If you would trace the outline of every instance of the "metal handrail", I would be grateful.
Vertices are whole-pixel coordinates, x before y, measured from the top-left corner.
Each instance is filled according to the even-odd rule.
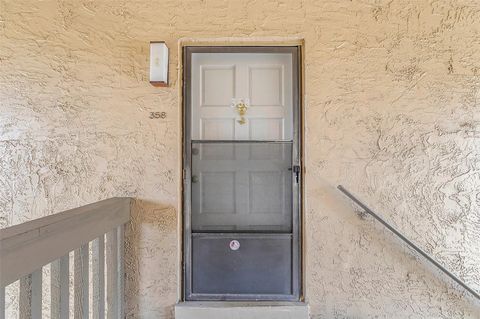
[[[464,282],[440,264],[424,251],[403,235],[382,218],[374,212],[364,204],[356,197],[342,186],[341,184],[336,187],[346,196],[350,199],[367,213],[374,217],[378,221],[383,225],[406,243],[412,248],[426,259],[435,266],[470,293],[476,298],[480,300],[480,296],[478,292],[477,292],[471,288]]]

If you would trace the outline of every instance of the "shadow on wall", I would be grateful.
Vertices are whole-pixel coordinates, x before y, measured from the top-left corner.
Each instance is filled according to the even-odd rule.
[[[177,221],[177,213],[174,207],[139,199],[135,199],[132,207],[131,222],[126,231],[125,254],[125,270],[126,274],[125,287],[125,298],[126,304],[125,308],[126,318],[173,318],[173,307],[177,300]],[[155,296],[163,296],[160,300]]]
[[[354,313],[359,317],[367,318],[371,307],[380,307],[382,312],[387,315],[397,312],[408,312],[410,308],[419,315],[428,314],[430,318],[480,318],[478,304],[475,300],[426,261],[412,251],[397,238],[371,218],[357,215],[352,209],[358,212],[357,208],[331,185],[323,185],[326,187],[309,191],[310,199],[309,207],[316,207],[306,214],[307,264],[307,298],[314,305],[319,305],[310,309],[315,313],[332,314],[332,318],[347,318]],[[174,318],[173,307],[177,301],[178,275],[178,253],[177,212],[174,207],[136,198],[132,207],[131,222],[126,231],[125,254],[126,288],[126,318]],[[345,289],[350,295],[344,299],[332,299],[328,292],[316,289],[315,282],[321,282],[333,289]],[[328,238],[332,236],[331,232],[339,228],[338,223],[342,225],[344,240],[332,245],[328,245]],[[354,300],[364,300],[363,307],[352,306]],[[429,304],[428,311],[419,311],[421,304]],[[345,309],[345,315],[334,315],[337,309]],[[354,250],[345,250],[347,243],[356,245]],[[384,280],[385,276],[389,276],[392,284],[386,284]],[[379,212],[387,220],[389,212]],[[333,264],[324,259],[334,257]],[[364,287],[376,287],[375,292]],[[321,268],[312,267],[315,264],[322,264]],[[364,269],[357,265],[368,265]]]
[[[329,269],[324,260],[324,272],[331,272],[328,277],[334,278],[330,283],[331,287],[339,286],[339,289],[347,288],[351,296],[346,300],[331,300],[327,295],[321,296],[322,301],[317,304],[327,303],[339,305],[343,303],[350,304],[355,300],[365,300],[367,304],[378,303],[377,307],[383,307],[385,315],[394,308],[407,313],[406,309],[410,308],[417,312],[422,304],[429,304],[428,312],[433,318],[439,314],[443,318],[480,318],[480,303],[475,298],[411,248],[392,233],[344,196],[332,185],[327,185],[320,192],[325,206],[320,209],[333,211],[338,222],[343,223],[345,240],[355,245],[355,249],[347,254],[339,248],[345,247],[341,241],[334,249],[341,251],[337,254],[331,252],[325,255],[338,257],[337,268],[333,270]],[[328,234],[328,228],[335,228],[329,225],[328,219],[335,219],[327,213],[322,217],[325,221],[319,237],[312,233],[313,241],[320,241],[322,236]],[[320,272],[316,272],[311,279],[328,283],[328,279]],[[367,307],[356,309],[356,315],[363,315],[367,319],[369,311]],[[448,265],[436,257],[435,252],[427,251],[430,255],[446,267],[454,270],[454,265]],[[465,278],[465,274],[455,274],[472,286],[476,287],[470,277]],[[379,215],[389,221],[389,212],[376,211]],[[390,276],[391,283],[387,284],[381,277],[386,275]],[[368,291],[364,287],[377,287],[377,291]],[[402,229],[390,220],[390,223],[402,233]],[[319,313],[326,313],[325,309],[313,309]],[[365,269],[361,269],[355,265],[369,265]],[[309,299],[316,299],[320,297],[310,295]],[[377,273],[367,271],[373,268]],[[352,310],[347,305],[342,308]],[[346,313],[344,317],[349,317],[350,313]],[[338,318],[345,318],[339,315]]]

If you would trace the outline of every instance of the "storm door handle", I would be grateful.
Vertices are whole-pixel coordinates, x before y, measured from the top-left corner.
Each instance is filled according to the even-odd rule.
[[[297,183],[299,183],[299,179],[300,171],[301,170],[299,165],[294,165],[292,169],[288,169],[291,170],[293,170],[293,172],[295,175],[296,184]]]

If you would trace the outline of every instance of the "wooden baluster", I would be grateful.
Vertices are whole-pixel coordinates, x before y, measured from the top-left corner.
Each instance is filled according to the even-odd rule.
[[[88,244],[86,244],[81,246],[81,248],[75,250],[74,253],[74,319],[88,319],[89,313],[89,276],[88,272],[89,266],[89,257]]]
[[[125,278],[124,273],[125,275],[124,266],[124,225],[117,226],[118,243],[117,248],[118,246],[118,266],[117,270],[118,284],[118,308],[119,318],[125,318],[124,307],[124,298],[125,294],[124,285]]]
[[[42,303],[42,267],[32,273],[20,279],[19,302],[19,319],[41,319]]]
[[[92,256],[93,294],[93,305],[92,303],[93,317],[95,319],[105,319],[105,243],[104,236],[102,236],[93,241],[92,246],[93,253]]]
[[[25,276],[20,279],[19,290],[19,319],[31,319],[32,315],[31,307],[32,287],[31,288],[32,280],[32,275],[30,274]]]
[[[32,287],[31,296],[31,311],[32,319],[42,319],[42,278],[43,274],[42,272],[42,268],[41,268],[32,273],[31,289]]]
[[[51,319],[69,319],[69,256],[68,254],[51,263]]]
[[[107,268],[107,319],[119,319],[118,306],[118,299],[119,301],[118,292],[118,278],[117,274],[118,268],[118,249],[117,230],[116,228],[108,233],[107,234],[107,247],[106,245],[107,254],[106,258],[107,262],[106,264]]]
[[[0,287],[0,319],[5,319],[5,287]]]

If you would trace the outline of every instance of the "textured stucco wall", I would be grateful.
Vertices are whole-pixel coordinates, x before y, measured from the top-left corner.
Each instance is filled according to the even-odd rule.
[[[247,38],[296,37],[305,39],[305,138],[306,188],[305,193],[306,293],[313,318],[480,318],[480,305],[415,255],[378,224],[360,219],[333,187],[343,183],[475,289],[480,290],[480,3],[476,0],[294,0],[272,1],[169,0],[157,1],[124,0],[114,1],[73,0],[68,1],[0,0],[0,228],[113,196],[133,196],[138,198],[127,245],[128,318],[171,318],[178,287],[178,234],[179,140],[178,39],[233,37]],[[159,89],[148,84],[148,41],[165,40],[170,48],[170,87]],[[148,119],[150,110],[168,112],[165,120]]]

